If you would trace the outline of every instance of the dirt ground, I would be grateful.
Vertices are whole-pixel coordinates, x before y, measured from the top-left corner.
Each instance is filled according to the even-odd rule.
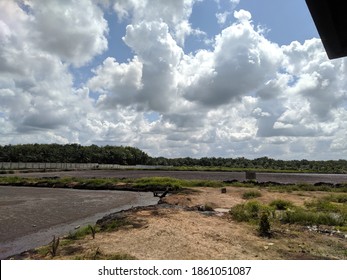
[[[229,186],[225,194],[216,188],[201,188],[185,193],[177,194],[164,198],[164,204],[131,210],[124,213],[130,223],[120,226],[116,231],[96,233],[95,240],[89,234],[82,239],[73,241],[60,246],[54,259],[88,259],[120,257],[144,260],[162,259],[166,260],[211,259],[230,259],[245,260],[262,259],[266,260],[285,259],[347,259],[347,237],[335,236],[309,231],[306,227],[290,225],[272,225],[273,238],[266,238],[260,237],[257,232],[257,225],[233,221],[228,211],[233,206],[245,201],[241,195],[250,189]],[[264,202],[269,202],[275,199],[286,199],[297,205],[301,205],[306,201],[325,194],[319,192],[285,193],[270,192],[266,190],[261,190],[262,195],[258,200]],[[43,255],[44,249],[23,253],[19,258],[40,259],[53,259],[50,254]],[[196,205],[209,205],[216,211],[198,211]]]

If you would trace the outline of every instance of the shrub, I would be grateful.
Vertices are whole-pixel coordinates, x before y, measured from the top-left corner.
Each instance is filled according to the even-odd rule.
[[[277,200],[273,200],[269,205],[269,206],[273,207],[277,210],[288,210],[286,209],[291,208],[293,207],[293,203],[292,202],[280,199],[275,199]]]
[[[271,235],[270,226],[269,217],[268,219],[268,214],[265,212],[263,212],[260,219],[258,231],[259,231],[259,235],[263,237],[270,237]]]
[[[256,201],[249,201],[248,203],[242,204],[237,205],[231,208],[230,213],[235,220],[242,222],[242,221],[247,222],[254,220],[258,220],[260,216],[260,212],[263,211],[265,212],[268,211],[268,208],[260,203]]]
[[[255,198],[260,197],[262,196],[261,192],[257,190],[250,190],[252,191],[248,191],[244,193],[243,192],[242,198],[245,199],[251,199]]]

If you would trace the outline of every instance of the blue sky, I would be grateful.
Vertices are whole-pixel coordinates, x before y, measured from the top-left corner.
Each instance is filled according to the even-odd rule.
[[[287,159],[335,159],[347,157],[346,131],[347,127],[346,58],[328,60],[305,1],[197,0],[109,0],[85,1],[82,8],[80,1],[5,0],[0,3],[0,145],[24,143],[65,143],[125,145],[135,146],[154,156],[179,157],[199,157],[210,156],[255,158],[264,156]]]
[[[267,0],[263,1],[245,0],[240,2],[236,7],[228,0],[221,0],[219,1],[208,0],[197,2],[193,7],[189,20],[193,28],[198,29],[206,33],[206,36],[200,36],[192,35],[187,37],[183,48],[186,53],[195,52],[199,49],[211,48],[212,46],[205,43],[204,39],[208,38],[212,39],[221,32],[222,29],[236,21],[232,14],[233,7],[240,9],[244,9],[252,13],[252,19],[255,25],[261,26],[267,30],[265,33],[266,38],[280,45],[290,44],[293,41],[298,41],[302,43],[306,40],[319,36],[308,9],[305,2],[300,0],[286,1]],[[126,26],[130,23],[129,20],[120,20],[114,11],[108,10],[105,14],[105,18],[108,23],[109,31],[107,36],[108,40],[108,50],[101,55],[95,58],[92,64],[76,70],[76,85],[82,83],[91,75],[90,71],[93,66],[97,66],[106,58],[110,56],[114,57],[120,62],[125,62],[133,57],[131,49],[126,45],[122,39],[125,35]],[[230,12],[229,13],[224,24],[220,24],[216,19],[216,13]]]
[[[241,1],[238,7],[250,11],[253,19],[256,24],[264,25],[270,29],[267,35],[268,39],[277,43],[280,45],[289,44],[293,41],[298,41],[302,43],[306,40],[314,37],[318,38],[319,36],[308,9],[305,1],[298,0],[286,1],[267,0],[263,1],[255,1],[249,0],[247,1]]]

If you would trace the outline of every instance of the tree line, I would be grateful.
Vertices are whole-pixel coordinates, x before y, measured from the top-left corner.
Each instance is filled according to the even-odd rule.
[[[56,144],[25,144],[21,145],[10,145],[0,146],[0,161],[5,162],[31,162],[74,163],[92,163],[115,164],[127,165],[146,164],[150,157],[144,152],[137,148],[126,146],[127,147],[119,146],[106,146],[100,147],[96,145],[84,146],[77,144],[68,144],[64,145]]]
[[[301,160],[278,160],[266,157],[262,157],[254,159],[249,159],[242,157],[235,158],[205,157],[198,159],[188,157],[182,158],[169,159],[162,157],[150,158],[149,163],[157,165],[183,166],[196,166],[212,168],[213,167],[222,167],[226,169],[245,169],[249,170],[256,169],[261,169],[271,171],[299,171],[327,173],[347,173],[347,161],[342,159],[338,160],[315,161],[303,159]]]
[[[42,162],[85,163],[115,164],[128,165],[153,165],[183,167],[205,167],[207,168],[216,167],[240,169],[257,169],[278,170],[309,171],[316,172],[343,173],[347,173],[347,160],[342,160],[312,161],[304,159],[302,160],[277,160],[270,158],[264,157],[253,159],[247,159],[243,157],[233,158],[210,157],[194,158],[189,157],[179,158],[152,157],[143,151],[135,147],[125,146],[103,146],[101,147],[96,145],[84,146],[77,144],[67,144],[63,145],[57,144],[20,144],[18,145],[10,145],[0,146],[0,161],[5,162]]]

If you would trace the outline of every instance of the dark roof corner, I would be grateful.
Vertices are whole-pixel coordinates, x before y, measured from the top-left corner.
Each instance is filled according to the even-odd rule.
[[[346,14],[347,10],[345,1],[341,0],[306,0],[306,2],[323,44],[329,58],[332,59],[347,56],[347,18]]]

